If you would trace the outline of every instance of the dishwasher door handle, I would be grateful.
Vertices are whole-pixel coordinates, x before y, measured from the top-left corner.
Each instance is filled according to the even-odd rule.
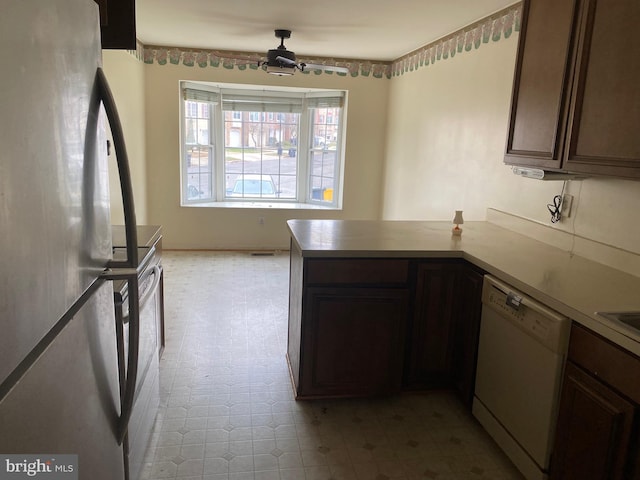
[[[523,299],[522,296],[520,296],[512,292],[508,292],[507,296],[506,297],[506,304],[512,308],[518,311],[520,307]]]

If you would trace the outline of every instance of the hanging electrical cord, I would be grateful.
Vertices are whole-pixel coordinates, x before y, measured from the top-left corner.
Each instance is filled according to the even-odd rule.
[[[547,205],[548,210],[551,214],[551,222],[556,223],[560,221],[562,216],[561,211],[563,198],[566,185],[566,181],[564,181],[562,189],[561,194],[553,197],[553,203]]]
[[[551,223],[558,223],[561,219],[561,203],[562,199],[561,195],[557,195],[553,197],[553,204],[547,204],[548,209],[551,214]]]

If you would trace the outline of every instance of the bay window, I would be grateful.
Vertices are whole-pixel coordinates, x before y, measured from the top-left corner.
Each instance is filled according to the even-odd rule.
[[[181,176],[182,206],[241,206],[245,204],[258,205],[267,203],[271,207],[280,207],[340,208],[342,195],[343,149],[346,92],[340,90],[292,89],[268,87],[244,87],[188,82],[182,82]]]

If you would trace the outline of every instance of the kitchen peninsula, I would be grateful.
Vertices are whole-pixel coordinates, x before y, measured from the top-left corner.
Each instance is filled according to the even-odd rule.
[[[456,387],[466,403],[473,392],[474,346],[477,342],[482,274],[489,273],[591,330],[632,354],[640,356],[640,333],[624,328],[596,315],[596,311],[640,311],[640,278],[570,253],[488,222],[466,222],[461,237],[451,236],[451,224],[447,222],[387,221],[290,220],[291,246],[288,359],[297,399],[310,398],[389,394],[400,390],[450,385]]]

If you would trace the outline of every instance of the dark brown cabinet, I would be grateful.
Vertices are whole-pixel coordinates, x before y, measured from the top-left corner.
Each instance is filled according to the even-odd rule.
[[[634,32],[640,21],[640,3],[635,0],[525,0],[523,7],[523,25],[520,36],[514,83],[505,163],[561,171],[632,178],[640,178],[640,137],[635,133],[640,120],[640,90],[636,87],[640,81],[640,39]]]
[[[481,307],[483,272],[461,259],[356,258],[305,257],[292,241],[290,256],[289,322],[287,358],[297,398],[341,397],[389,394],[404,389],[450,388],[458,391],[464,403],[470,406],[473,393]]]
[[[451,374],[454,386],[461,401],[471,410],[474,391],[482,306],[482,293],[484,276],[485,272],[471,264],[465,263],[458,268],[456,295],[454,301],[454,328],[452,369]]]
[[[414,302],[411,329],[408,337],[409,353],[405,373],[405,382],[407,386],[415,388],[449,386],[451,381],[454,327],[454,303],[458,262],[424,261],[417,264]]]
[[[135,0],[95,0],[99,6],[100,12],[101,40],[103,49],[121,49],[136,50],[136,33]]]
[[[576,62],[576,80],[573,85],[569,131],[568,149],[564,168],[571,171],[627,177],[640,177],[640,137],[637,132],[640,119],[640,40],[636,30],[640,22],[640,3],[636,0],[586,0],[583,8],[584,12],[579,32],[578,55]]]
[[[640,360],[604,339],[576,324],[572,327],[568,361],[565,370],[555,439],[550,478],[554,480],[639,479],[638,458],[640,452],[638,442],[639,403],[637,381],[640,374]]]
[[[482,285],[484,272],[461,260],[427,260],[418,261],[416,266],[413,310],[407,340],[408,349],[404,380],[406,387],[413,389],[438,387],[453,388],[458,392],[461,399],[467,406],[471,405],[475,380],[475,371],[480,322]]]
[[[570,71],[572,48],[572,33],[575,23],[577,0],[525,0],[523,7],[522,20],[512,98],[511,113],[507,143],[505,162],[513,165],[535,166],[539,168],[560,169],[562,160],[566,125],[568,111],[568,92],[570,88]]]
[[[396,392],[400,389],[402,366],[403,346],[408,304],[408,290],[403,288],[365,288],[343,287],[338,288],[312,287],[306,291],[303,342],[303,359],[300,379],[299,396],[352,396],[386,394]]]
[[[298,399],[306,398],[378,395],[397,392],[401,386],[405,337],[409,305],[408,270],[409,261],[404,259],[318,258],[304,259],[293,244],[291,251],[288,351],[287,356]]]
[[[581,370],[572,363],[568,363],[565,373],[554,454],[553,479],[579,480],[598,479],[620,479],[627,478],[623,475],[626,457],[629,447],[634,415],[634,406],[609,388]]]

